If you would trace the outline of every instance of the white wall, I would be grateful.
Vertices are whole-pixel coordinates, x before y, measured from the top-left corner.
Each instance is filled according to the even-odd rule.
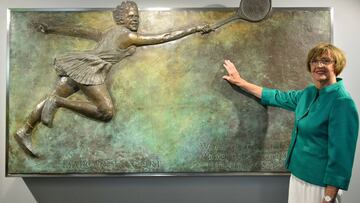
[[[6,72],[6,48],[7,44],[6,15],[6,8],[82,8],[107,7],[111,8],[120,3],[120,1],[110,0],[105,1],[85,0],[0,0],[0,199],[0,203],[65,202],[225,202],[264,202],[285,203],[287,196],[288,177],[160,177],[124,178],[5,178],[5,124]],[[342,76],[345,80],[345,84],[355,100],[356,104],[360,109],[360,92],[355,89],[360,86],[360,81],[357,77],[360,73],[360,56],[357,56],[360,45],[360,0],[273,0],[273,7],[334,7],[334,43],[346,52],[349,63]],[[222,5],[230,7],[238,7],[239,0],[216,1],[212,0],[195,1],[191,0],[135,0],[140,8],[159,7],[206,7],[210,5]],[[360,202],[360,195],[359,191],[360,185],[360,147],[358,142],[356,159],[353,171],[353,176],[349,191],[344,194],[344,203],[353,203]]]

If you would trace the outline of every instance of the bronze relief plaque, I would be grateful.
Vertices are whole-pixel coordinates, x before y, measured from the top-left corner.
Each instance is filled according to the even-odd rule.
[[[213,31],[202,25],[211,24],[233,15],[235,8],[201,8],[203,9],[141,10],[136,23],[129,21],[126,37],[121,30],[108,31],[119,25],[114,21],[111,10],[53,10],[49,11],[12,9],[10,13],[7,118],[7,175],[12,176],[81,174],[86,175],[111,174],[133,175],[170,174],[263,174],[286,173],[283,165],[293,125],[293,116],[291,112],[263,106],[254,98],[227,83],[222,77],[226,72],[222,65],[225,59],[230,59],[236,64],[243,77],[261,86],[274,87],[284,90],[303,88],[311,82],[306,70],[306,56],[308,49],[319,42],[331,42],[331,10],[327,8],[273,8],[269,16],[260,22],[234,21]],[[24,145],[30,140],[32,154],[27,153],[15,138],[17,133],[25,126],[30,132],[30,138],[19,136]],[[85,71],[91,70],[93,75],[87,77],[73,76],[76,72],[66,66],[71,63],[71,67],[83,67]],[[71,27],[72,36],[66,36],[59,32]],[[57,97],[51,97],[55,91],[69,91]],[[115,45],[120,47],[111,48],[115,53],[102,48]],[[59,33],[50,32],[52,26],[57,26]],[[178,35],[172,31],[182,31],[184,36]],[[55,99],[53,103],[45,104],[50,98]],[[68,89],[58,88],[65,84]],[[130,32],[140,34],[133,37]],[[45,105],[48,114],[44,113]]]

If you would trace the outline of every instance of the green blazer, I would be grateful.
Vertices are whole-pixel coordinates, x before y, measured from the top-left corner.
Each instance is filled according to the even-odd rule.
[[[354,101],[344,87],[342,79],[338,78],[336,83],[319,90],[312,84],[303,90],[296,90],[284,92],[274,89],[263,88],[261,102],[265,105],[280,107],[295,112],[295,121],[290,144],[285,162],[285,167],[295,176],[307,182],[324,187],[328,185],[334,186],[347,191],[351,175],[359,126],[359,119],[357,110]]]

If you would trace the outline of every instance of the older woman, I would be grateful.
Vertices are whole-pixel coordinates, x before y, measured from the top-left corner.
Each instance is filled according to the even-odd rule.
[[[358,132],[359,121],[357,109],[353,100],[344,87],[342,79],[337,77],[342,71],[346,64],[346,60],[343,52],[332,44],[320,43],[309,51],[307,59],[307,68],[311,75],[314,84],[309,86],[302,90],[295,90],[284,92],[274,89],[264,88],[248,82],[242,78],[233,63],[229,60],[225,60],[224,66],[229,74],[222,77],[231,83],[236,85],[259,98],[263,104],[283,108],[295,112],[295,121],[290,144],[285,164],[285,167],[291,172],[288,203],[315,203],[336,202],[340,201],[341,190],[347,190],[351,175]]]

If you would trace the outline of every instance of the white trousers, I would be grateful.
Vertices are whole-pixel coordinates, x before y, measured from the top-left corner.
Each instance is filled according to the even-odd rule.
[[[298,178],[291,174],[289,186],[289,190],[288,203],[321,203],[323,199],[325,190],[325,187],[323,187],[311,184],[304,181]],[[340,198],[343,192],[342,190],[339,190],[338,194],[336,198],[336,203],[341,203],[341,202]]]

